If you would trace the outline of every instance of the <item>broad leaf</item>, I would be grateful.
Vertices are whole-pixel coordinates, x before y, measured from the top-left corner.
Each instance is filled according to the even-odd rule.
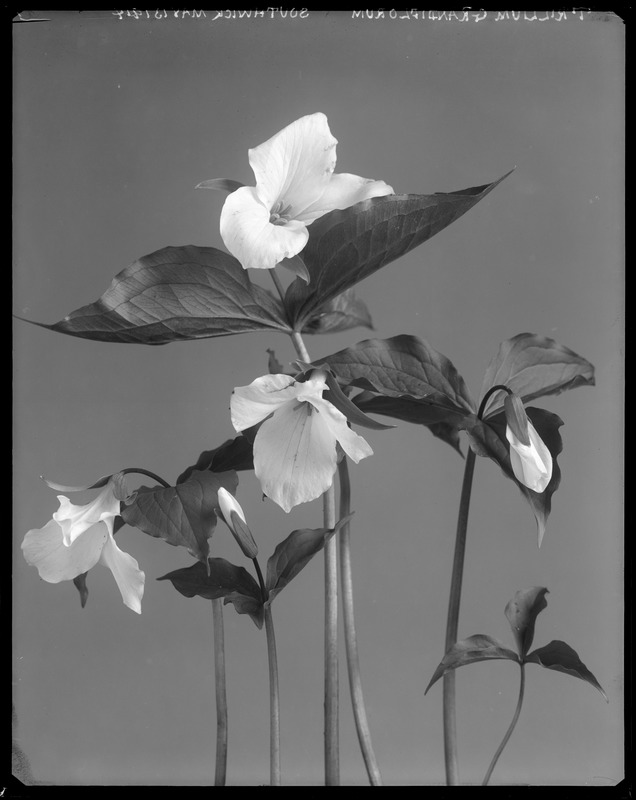
[[[450,648],[436,669],[425,691],[425,695],[433,684],[446,673],[464,665],[481,661],[500,659],[510,660],[520,663],[517,654],[507,648],[497,640],[489,636],[483,635],[475,635],[457,642]]]
[[[601,693],[608,703],[608,697],[595,677],[581,661],[577,653],[563,641],[553,640],[546,646],[536,649],[525,658],[525,663],[537,663],[547,668],[565,673],[581,679],[591,684]]]
[[[193,471],[188,479],[174,487],[140,488],[131,504],[123,508],[122,515],[125,522],[154,537],[161,538],[173,546],[184,546],[194,557],[207,564],[209,549],[208,539],[212,534],[217,522],[218,500],[218,489],[222,486],[234,495],[238,484],[237,474],[233,471],[217,473],[206,471]]]
[[[420,400],[432,407],[457,413],[461,416],[474,412],[474,403],[463,380],[450,360],[430,346],[427,342],[417,337],[408,335],[399,335],[386,340],[376,339],[365,340],[356,345],[316,361],[316,363],[327,363],[339,379],[346,384],[373,391],[388,397]],[[442,416],[434,421],[446,420],[446,416]]]
[[[102,341],[156,345],[177,341],[227,335],[262,330],[289,331],[281,303],[265,290],[250,282],[248,275],[235,258],[217,249],[189,245],[181,247],[168,247],[141,258],[119,273],[99,300],[74,311],[58,323],[50,325],[33,323],[49,329],[74,336]]]
[[[296,330],[302,330],[315,313],[327,302],[389,263],[404,255],[442,230],[468,211],[503,180],[505,176],[493,183],[446,194],[420,195],[392,195],[366,200],[345,209],[332,211],[313,222],[309,228],[309,240],[301,254],[310,274],[309,285],[298,279],[291,284],[286,293],[285,303]]]
[[[221,558],[209,558],[206,565],[198,562],[189,567],[176,570],[157,579],[160,580],[170,580],[177,591],[189,598],[197,596],[212,600],[224,597],[225,603],[232,602],[239,614],[248,614],[260,629],[263,623],[263,606],[260,588],[254,579],[243,567],[237,566]]]
[[[522,333],[502,343],[497,354],[488,367],[483,383],[482,398],[492,386],[503,384],[507,386],[526,403],[541,396],[558,394],[565,390],[584,385],[595,385],[593,364],[550,338],[528,333]],[[504,395],[501,391],[493,394],[487,403],[484,414],[486,417],[496,412],[503,405]]]
[[[518,591],[506,606],[504,611],[514,634],[520,656],[523,660],[530,648],[534,637],[535,621],[539,613],[547,607],[545,596],[549,590],[544,587],[534,587],[528,590]]]
[[[559,429],[563,422],[557,415],[540,408],[528,407],[526,412],[534,427],[552,455],[553,464],[551,481],[542,493],[537,493],[521,484],[514,475],[510,461],[509,446],[505,436],[506,422],[504,413],[500,412],[486,421],[475,421],[466,427],[472,449],[479,455],[486,456],[495,461],[501,468],[506,476],[515,482],[533,510],[537,524],[538,542],[540,547],[545,531],[546,525],[551,509],[551,499],[560,484],[561,474],[557,459],[562,450],[562,442]]]
[[[353,289],[349,289],[321,306],[317,312],[308,319],[303,328],[303,333],[312,334],[319,334],[339,332],[358,327],[373,329],[373,322],[369,311],[365,303],[357,297]]]
[[[195,465],[188,467],[178,478],[176,483],[180,484],[186,481],[195,470],[203,471],[207,470],[218,473],[232,470],[236,471],[249,470],[253,469],[253,445],[245,436],[238,436],[233,439],[226,440],[223,444],[215,449],[202,452]]]
[[[268,592],[268,602],[271,603],[276,595],[301,571],[316,553],[320,551],[337,531],[350,520],[352,513],[338,521],[333,529],[324,528],[318,529],[302,529],[293,531],[288,537],[277,545],[267,564],[266,585]]]

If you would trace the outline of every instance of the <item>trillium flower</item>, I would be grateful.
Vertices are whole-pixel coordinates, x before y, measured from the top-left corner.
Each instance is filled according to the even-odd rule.
[[[313,370],[307,380],[301,382],[286,374],[268,375],[258,378],[247,386],[235,388],[231,400],[231,418],[236,431],[242,431],[262,422],[254,440],[254,468],[264,493],[287,512],[296,505],[316,499],[331,486],[337,466],[337,444],[356,463],[374,453],[368,443],[348,427],[346,416],[321,395],[328,389],[325,371]]]
[[[258,553],[258,548],[247,525],[244,512],[237,500],[222,486],[218,492],[218,499],[221,512],[226,523],[236,540],[245,556],[251,559],[255,559]]]
[[[116,545],[113,534],[114,519],[120,513],[122,483],[113,476],[95,500],[85,505],[73,505],[66,496],[58,495],[60,506],[49,522],[42,528],[28,531],[22,543],[23,554],[28,563],[37,567],[40,577],[47,582],[54,583],[73,579],[89,570],[99,562],[111,570],[121,593],[124,604],[137,613],[141,613],[141,600],[143,595],[145,576],[139,569],[138,562]]]
[[[506,437],[510,445],[510,456],[512,469],[517,480],[525,486],[535,492],[542,493],[548,485],[552,476],[552,457],[549,450],[530,421],[527,419],[526,442],[524,442],[516,436],[508,424],[506,428]]]
[[[228,196],[221,211],[220,232],[227,249],[238,259],[244,268],[271,269],[286,258],[293,258],[306,246],[309,234],[306,227],[321,216],[335,209],[343,209],[363,200],[394,193],[386,183],[349,174],[334,174],[337,141],[331,134],[326,116],[320,112],[298,119],[261,145],[249,150],[249,161],[256,178],[256,187],[242,186]]]

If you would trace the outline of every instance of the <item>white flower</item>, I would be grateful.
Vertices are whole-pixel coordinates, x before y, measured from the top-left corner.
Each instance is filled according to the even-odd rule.
[[[143,595],[145,576],[133,557],[119,549],[114,540],[113,531],[114,520],[120,510],[119,487],[112,478],[94,501],[82,506],[72,504],[66,496],[58,496],[60,507],[51,520],[42,528],[28,531],[22,543],[23,554],[28,563],[37,567],[40,577],[47,582],[54,583],[72,579],[89,570],[99,562],[111,570],[121,593],[124,604],[137,613],[141,613],[141,600]]]
[[[552,475],[552,455],[528,418],[527,423],[527,434],[529,441],[528,445],[523,444],[515,435],[508,424],[506,428],[506,437],[510,445],[510,456],[513,472],[518,481],[528,488],[538,493],[542,493],[550,482]]]
[[[393,189],[385,183],[349,174],[334,174],[337,141],[331,134],[326,116],[320,112],[295,121],[261,145],[249,150],[249,161],[256,178],[256,187],[244,186],[231,193],[226,200],[221,213],[220,232],[227,249],[239,260],[244,268],[271,269],[284,259],[294,257],[305,247],[309,235],[307,227],[319,217],[335,209],[343,209],[363,200],[393,193]]]
[[[337,443],[355,463],[374,453],[368,443],[348,427],[345,416],[321,395],[328,388],[324,371],[314,370],[308,380],[301,382],[286,374],[268,375],[258,378],[249,385],[235,388],[231,401],[231,419],[236,430],[241,431],[262,422],[254,441],[254,469],[264,492],[287,512],[297,505],[317,498],[331,486],[337,466]]]

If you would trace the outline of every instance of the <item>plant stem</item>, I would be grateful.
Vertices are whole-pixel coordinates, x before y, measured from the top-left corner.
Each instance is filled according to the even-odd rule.
[[[126,474],[135,473],[141,474],[151,478],[161,485],[166,488],[170,488],[170,484],[162,478],[153,472],[142,468],[128,468],[121,470],[122,474]]]
[[[325,577],[324,581],[325,591],[325,650],[324,654],[325,686],[324,710],[325,716],[325,785],[339,785],[340,780],[339,757],[338,674],[338,588],[336,543],[333,537],[324,548]],[[332,528],[336,525],[335,512],[335,489],[333,482],[323,495],[324,527]],[[311,362],[300,331],[291,331],[290,336],[297,354],[302,361]],[[269,272],[283,303],[284,301],[284,289],[274,269]]]
[[[270,786],[281,786],[280,747],[280,708],[278,671],[276,645],[271,606],[267,604],[268,594],[264,581],[262,572],[257,558],[252,558],[257,575],[261,591],[261,595],[264,606],[264,613],[268,659],[270,696]]]
[[[217,724],[215,786],[224,786],[226,782],[228,728],[225,661],[223,614],[222,599],[212,599],[214,650],[215,677]]]
[[[270,605],[265,605],[264,611],[268,658],[270,695],[270,786],[281,786],[280,743],[280,708],[278,670],[276,645],[272,614]]]
[[[350,525],[348,521],[339,531],[340,543],[340,575],[342,595],[344,630],[350,691],[357,734],[370,784],[374,786],[382,786],[382,779],[373,748],[362,688],[354,614],[351,557],[351,544]],[[350,513],[351,486],[346,456],[343,457],[339,465],[340,491],[340,520]]]
[[[459,508],[447,620],[445,647],[445,653],[457,641],[458,623],[462,586],[468,517],[475,461],[475,453],[469,448],[467,453]],[[443,715],[445,764],[447,785],[459,785],[457,756],[455,670],[443,676]]]
[[[496,764],[508,741],[516,725],[520,714],[524,696],[525,682],[525,664],[520,662],[520,684],[518,700],[514,715],[510,725],[492,760],[482,784],[483,786],[487,785]]]

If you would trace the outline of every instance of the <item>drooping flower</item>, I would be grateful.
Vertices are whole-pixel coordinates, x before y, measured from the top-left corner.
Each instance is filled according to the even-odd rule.
[[[85,505],[73,505],[67,497],[59,495],[60,508],[43,528],[28,531],[22,543],[23,554],[28,563],[37,567],[40,577],[51,584],[73,579],[89,570],[99,562],[110,569],[120,590],[124,604],[137,613],[141,613],[141,600],[143,595],[145,576],[134,558],[120,549],[115,542],[113,531],[115,517],[119,514],[122,495],[122,484],[118,476],[113,476],[95,500]]]
[[[271,269],[284,259],[296,256],[306,245],[309,235],[307,226],[321,216],[333,210],[346,208],[360,201],[393,193],[393,189],[386,183],[349,174],[334,174],[337,141],[331,134],[326,116],[320,112],[296,120],[264,143],[249,151],[249,161],[256,178],[256,187],[242,186],[228,196],[221,212],[220,232],[227,249],[238,259],[244,268]]]
[[[542,493],[548,485],[552,476],[552,457],[550,452],[529,419],[527,419],[527,444],[520,440],[508,424],[506,428],[506,437],[510,445],[510,456],[511,464],[514,474],[518,481],[528,488],[538,493]]]
[[[245,515],[242,508],[234,496],[223,487],[218,490],[218,499],[220,508],[225,521],[245,556],[251,559],[255,559],[258,553],[258,548],[254,540],[250,530],[246,522]]]
[[[235,388],[231,400],[231,419],[236,430],[241,431],[262,422],[254,440],[254,468],[264,493],[288,512],[296,505],[316,499],[331,486],[337,466],[337,444],[356,463],[374,453],[366,440],[349,428],[346,416],[321,395],[328,389],[325,371],[313,369],[307,380],[301,382],[286,374],[268,375],[258,378],[247,386]]]

